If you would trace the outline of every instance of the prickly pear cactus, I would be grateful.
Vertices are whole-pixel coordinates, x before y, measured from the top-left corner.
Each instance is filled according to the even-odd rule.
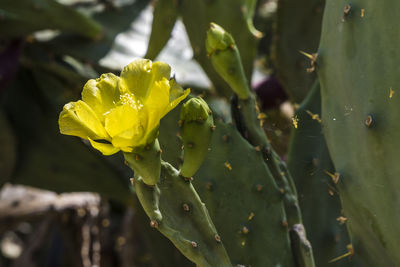
[[[148,46],[145,57],[154,60],[160,52],[167,43],[170,38],[173,28],[178,17],[178,8],[176,0],[156,0],[154,7],[152,28]]]
[[[290,176],[284,164],[271,148],[257,118],[254,96],[250,92],[247,81],[240,71],[228,71],[229,69],[240,70],[240,58],[234,41],[226,31],[217,25],[212,25],[208,33],[207,48],[217,72],[224,78],[238,96],[234,97],[232,104],[234,125],[224,123],[217,115],[216,126],[213,134],[209,152],[205,161],[194,176],[194,184],[196,189],[208,208],[210,215],[218,230],[233,264],[248,266],[295,266],[297,262],[303,266],[314,266],[310,244],[306,239],[297,202],[296,192],[290,181]],[[180,130],[176,125],[169,125],[168,132]],[[173,160],[177,155],[169,154]],[[243,158],[247,160],[243,165]]]
[[[398,163],[400,156],[400,143],[396,140],[400,127],[400,97],[400,77],[398,73],[400,57],[400,39],[398,30],[400,1],[388,1],[358,0],[352,1],[338,0],[328,0],[325,9],[321,41],[318,52],[317,71],[321,84],[322,106],[322,120],[324,124],[324,133],[332,159],[339,176],[338,186],[352,239],[355,254],[363,258],[368,266],[400,266],[400,256],[398,250],[400,244],[398,223],[400,219],[399,193],[400,187],[400,167]]]
[[[347,246],[350,242],[345,224],[347,219],[341,213],[341,205],[335,182],[331,176],[335,171],[322,132],[321,109],[320,88],[318,80],[308,95],[296,112],[295,116],[298,120],[298,127],[293,130],[287,164],[289,169],[293,176],[296,186],[298,194],[299,202],[302,212],[304,224],[308,232],[308,236],[314,250],[314,257],[316,262],[316,266],[325,266],[332,260],[346,253],[347,253]],[[333,266],[361,266],[356,264],[353,257],[349,262],[348,258],[329,263]]]
[[[272,54],[274,66],[276,66],[277,74],[286,91],[294,101],[299,103],[305,98],[313,83],[316,77],[315,73],[307,73],[308,62],[306,57],[300,54],[299,51],[311,52],[317,49],[320,37],[323,11],[325,0],[309,0],[303,1],[279,0],[277,9]]]
[[[179,8],[181,16],[189,37],[194,53],[194,57],[200,64],[212,82],[217,91],[226,96],[231,96],[231,90],[224,80],[219,76],[213,68],[207,56],[207,52],[204,46],[206,38],[206,32],[211,22],[215,22],[228,30],[236,41],[243,59],[243,67],[247,78],[250,79],[253,67],[253,63],[257,52],[256,48],[258,42],[253,30],[249,25],[248,20],[249,15],[255,7],[252,1],[242,0],[214,0],[210,1],[198,0],[183,0],[179,2]]]
[[[22,0],[18,1],[8,0],[2,0],[0,4],[0,12],[2,23],[0,34],[11,37],[20,37],[39,30],[49,29],[60,30],[65,32],[81,34],[82,35],[94,39],[101,37],[101,27],[99,24],[70,7],[63,5],[56,1],[48,0]]]

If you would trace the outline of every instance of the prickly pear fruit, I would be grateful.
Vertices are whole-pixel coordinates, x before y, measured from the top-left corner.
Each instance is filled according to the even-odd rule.
[[[230,33],[226,32],[222,27],[212,22],[207,33],[206,43],[205,43],[207,52],[214,68],[224,80],[225,80],[240,99],[247,99],[250,95],[250,91],[241,61],[240,55],[234,40]]]
[[[207,153],[211,138],[212,132],[215,126],[213,120],[212,113],[207,104],[202,98],[192,98],[184,104],[181,111],[180,124],[182,128],[182,137],[184,144],[184,160],[180,170],[181,174],[185,177],[190,177],[194,175],[204,160]]]

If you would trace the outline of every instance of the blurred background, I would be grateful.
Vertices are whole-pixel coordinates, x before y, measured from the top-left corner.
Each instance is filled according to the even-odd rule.
[[[152,47],[148,46],[151,35],[155,0],[0,0],[0,249],[0,266],[86,266],[192,266],[164,237],[149,227],[149,222],[137,201],[129,182],[132,172],[124,165],[121,154],[105,158],[79,138],[63,136],[59,133],[57,119],[64,104],[78,99],[83,86],[88,79],[99,77],[101,73],[112,72],[119,75],[121,68],[136,58],[147,57],[169,63],[178,82],[184,87],[191,87],[193,93],[213,97],[215,103],[213,108],[226,112],[226,120],[229,121],[229,112],[225,106],[229,97],[210,77],[198,56],[199,47],[194,46],[196,36],[205,36],[205,31],[191,29],[191,37],[186,32],[188,26],[197,24],[182,23],[181,13],[166,14],[167,21],[157,30],[167,35],[166,41],[152,42]],[[294,96],[291,103],[275,75],[276,69],[271,60],[271,45],[273,41],[274,16],[277,11],[277,0],[261,0],[256,3],[254,14],[246,14],[254,24],[257,38],[250,64],[251,84],[258,95],[266,123],[264,127],[276,151],[285,159],[291,130],[294,103],[301,101],[303,96]],[[309,61],[302,57],[297,67],[304,70]],[[171,0],[178,6],[190,1]],[[214,12],[211,16],[218,20],[218,12]],[[229,6],[231,1],[219,1]]]

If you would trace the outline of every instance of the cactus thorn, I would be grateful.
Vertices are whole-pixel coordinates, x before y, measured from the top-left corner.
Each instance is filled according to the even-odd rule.
[[[190,142],[187,144],[188,149],[189,148],[193,148],[194,146],[194,144]]]
[[[336,184],[338,183],[340,176],[340,174],[336,172],[333,174],[326,170],[324,170],[325,173],[331,177],[333,182]]]
[[[262,191],[264,186],[260,184],[257,184],[256,186],[256,190],[259,192],[261,192]]]
[[[190,210],[190,208],[188,204],[184,203],[182,206],[184,211],[189,212]]]
[[[135,181],[134,178],[130,178],[130,182],[133,187]]]
[[[296,114],[296,116],[292,118],[292,121],[293,125],[295,128],[296,130],[298,128],[298,124],[299,120],[297,116]]]
[[[259,152],[261,151],[261,147],[260,146],[256,146],[255,149],[258,153]]]
[[[191,240],[191,244],[193,248],[197,248],[198,246],[198,244],[196,242],[192,241]]]
[[[354,254],[354,249],[352,244],[348,244],[350,245],[347,245],[348,252],[344,254],[329,261],[329,263],[332,263],[342,259],[349,256],[353,256]]]
[[[361,9],[361,15],[360,15],[362,19],[365,15],[365,9]]]
[[[181,148],[181,150],[184,150],[184,145],[182,145]]]
[[[282,188],[279,189],[279,190],[282,195],[286,194],[285,193],[285,190]]]
[[[249,229],[245,226],[243,226],[241,232],[246,235],[247,234],[249,233]]]
[[[265,113],[258,113],[257,117],[259,120],[261,128],[262,127],[263,127],[264,124],[266,120],[267,116]]]
[[[152,228],[156,228],[157,229],[159,225],[157,221],[156,220],[152,220],[150,221],[150,225]]]
[[[392,95],[396,92],[391,88],[390,87],[389,93],[389,97],[390,99],[394,96]]]
[[[239,105],[237,105],[237,109],[240,110],[241,108],[241,106]]]
[[[345,6],[344,9],[342,18],[342,22],[345,22],[346,18],[349,14],[351,10],[351,5],[349,4]]]
[[[318,121],[316,122],[320,123],[322,122],[318,114],[313,114],[311,111],[307,110],[306,109],[307,114],[309,114],[312,119]]]
[[[341,225],[342,225],[349,219],[343,216],[340,216],[337,218],[336,219],[340,224]]]
[[[252,211],[249,215],[248,220],[251,221],[254,217],[255,215]]]
[[[370,115],[368,115],[365,120],[365,124],[368,128],[372,126],[374,121],[373,122],[373,117]]]
[[[141,160],[141,156],[138,154],[135,155],[135,160],[137,161]]]
[[[301,50],[299,50],[299,54],[300,53],[308,58],[312,60],[315,60],[314,55],[315,54],[310,54]]]
[[[178,124],[180,128],[181,127],[183,126],[183,120],[179,120]]]
[[[281,225],[285,228],[289,227],[288,226],[288,222],[286,220],[282,220]]]
[[[219,235],[217,234],[215,235],[215,239],[219,244],[221,241],[221,239]]]
[[[216,126],[215,125],[211,125],[210,129],[212,130],[210,131],[214,131],[216,128]]]
[[[127,166],[129,166],[129,164],[127,160],[124,160],[124,164]]]
[[[229,162],[225,162],[224,164],[226,168],[230,171],[232,171],[232,167],[230,163]]]
[[[316,61],[318,57],[318,53],[316,53],[310,54],[303,51],[299,50],[300,53],[305,56],[311,60],[311,64],[310,62],[311,67],[309,68],[307,68],[307,72],[310,73],[314,71],[316,66]]]
[[[160,149],[157,151],[158,155],[161,155],[163,151],[161,150],[163,149]]]

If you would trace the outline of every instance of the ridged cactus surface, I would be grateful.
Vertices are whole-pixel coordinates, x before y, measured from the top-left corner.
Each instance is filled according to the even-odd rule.
[[[348,219],[348,225],[351,235],[355,253],[364,259],[367,266],[400,266],[400,255],[398,251],[400,244],[400,229],[398,225],[400,218],[400,167],[398,163],[400,158],[400,143],[397,136],[400,131],[400,78],[399,73],[400,51],[399,18],[400,2],[392,1],[356,0],[352,1],[338,0],[328,0],[325,9],[321,43],[318,51],[317,66],[318,75],[321,83],[322,105],[322,119],[324,123],[324,133],[330,153],[337,172],[340,174],[338,185],[345,215]]]
[[[210,147],[211,148],[204,162],[194,177],[193,183],[201,198],[205,203],[230,257],[234,265],[241,264],[247,266],[275,266],[279,264],[283,266],[295,266],[293,256],[291,252],[287,221],[283,205],[282,195],[264,161],[261,152],[257,150],[246,141],[233,126],[217,120]],[[173,132],[177,133],[180,129],[177,123],[168,125],[162,123],[160,133]],[[162,156],[169,161],[174,161],[180,154],[167,153]],[[160,141],[166,151],[172,151],[166,140],[161,136]],[[174,112],[168,115],[165,119],[171,121],[170,117],[178,115]],[[244,157],[248,164],[244,164]],[[177,149],[174,153],[180,153]]]
[[[273,62],[276,69],[278,77],[282,83],[286,91],[294,101],[300,103],[307,95],[316,77],[315,73],[307,73],[308,61],[306,57],[299,53],[299,50],[310,53],[317,49],[320,38],[322,17],[325,0],[307,0],[303,1],[285,0],[279,0],[277,9],[272,51]]]
[[[298,119],[298,128],[293,130],[287,164],[295,182],[298,194],[299,203],[301,208],[304,224],[307,230],[307,234],[313,247],[316,266],[325,266],[333,259],[346,253],[347,251],[347,246],[350,242],[345,224],[346,220],[341,211],[341,205],[335,182],[330,175],[336,173],[331,161],[324,137],[322,133],[321,108],[320,88],[318,80],[307,97],[296,111],[296,116]],[[354,260],[346,258],[331,264],[333,266],[359,266]]]

